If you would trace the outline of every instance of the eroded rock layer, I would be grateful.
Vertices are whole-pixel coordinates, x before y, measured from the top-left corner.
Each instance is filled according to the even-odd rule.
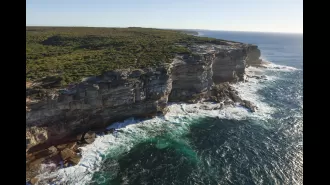
[[[166,108],[167,100],[172,88],[172,81],[169,66],[164,66],[155,69],[137,70],[129,70],[113,71],[105,73],[101,76],[87,79],[85,82],[81,83],[62,91],[46,91],[43,99],[37,102],[28,104],[30,111],[26,112],[27,138],[30,146],[53,140],[58,140],[70,135],[79,133],[87,130],[101,128],[109,124],[109,122],[120,120],[133,116],[145,116],[161,112]]]

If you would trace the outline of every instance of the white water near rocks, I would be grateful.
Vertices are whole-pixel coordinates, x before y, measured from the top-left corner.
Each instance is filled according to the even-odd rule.
[[[124,121],[112,124],[109,128],[117,128],[119,133],[100,136],[91,144],[81,148],[82,152],[82,157],[80,161],[77,165],[59,170],[55,172],[46,172],[38,176],[41,184],[48,184],[52,181],[56,184],[87,184],[91,182],[94,172],[99,170],[105,156],[119,156],[128,151],[137,144],[142,142],[151,137],[156,136],[165,131],[169,131],[173,137],[179,136],[188,132],[191,121],[200,117],[211,117],[240,120],[248,117],[260,120],[269,119],[275,108],[264,102],[256,92],[261,89],[266,87],[269,82],[276,80],[279,77],[271,76],[266,76],[266,79],[259,79],[249,78],[247,82],[241,82],[232,85],[239,93],[240,98],[253,102],[258,108],[255,113],[251,113],[246,109],[240,106],[229,106],[222,109],[215,109],[220,105],[213,103],[199,103],[193,104],[177,103],[169,105],[169,112],[164,116],[160,116],[147,120],[138,120],[131,118]],[[246,69],[246,74],[251,75],[263,75],[268,71],[274,71],[289,72],[297,69],[290,67],[269,63],[263,68],[250,67]]]

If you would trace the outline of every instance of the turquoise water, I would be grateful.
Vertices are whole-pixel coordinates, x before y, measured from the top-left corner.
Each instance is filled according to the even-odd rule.
[[[256,69],[253,71],[267,75],[268,81],[253,81],[235,86],[241,96],[256,103],[259,109],[256,113],[250,113],[242,107],[229,108],[224,110],[202,110],[200,104],[175,104],[170,106],[170,112],[164,117],[159,117],[148,120],[138,120],[130,119],[112,126],[120,128],[117,137],[111,135],[101,136],[92,145],[85,148],[82,159],[79,165],[57,172],[55,176],[62,178],[60,184],[130,184],[134,185],[143,184],[171,185],[196,184],[246,185],[263,184],[302,184],[303,170],[303,72],[302,35],[297,35],[231,32],[201,31],[201,35],[256,44],[261,50],[263,58],[277,65],[265,70]],[[297,69],[283,67],[278,65],[290,66]]]

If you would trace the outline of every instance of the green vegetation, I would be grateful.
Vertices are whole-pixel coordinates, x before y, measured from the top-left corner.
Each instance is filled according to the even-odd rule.
[[[165,30],[144,28],[103,28],[81,27],[26,27],[26,75],[27,81],[32,81],[39,80],[43,77],[52,76],[57,76],[63,79],[61,84],[65,84],[80,81],[82,77],[98,75],[105,71],[117,69],[130,68],[142,68],[156,66],[171,61],[175,54],[182,53],[192,54],[190,50],[186,46],[195,43],[219,41],[211,38],[193,36],[185,34],[184,31]]]

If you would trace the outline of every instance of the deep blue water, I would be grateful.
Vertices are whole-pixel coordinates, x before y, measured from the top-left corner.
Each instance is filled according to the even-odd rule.
[[[279,33],[268,33],[246,32],[240,32],[218,31],[198,31],[204,36],[218,38],[220,39],[236,41],[245,43],[256,44],[261,50],[262,56],[273,63],[282,65],[286,65],[302,69],[303,67],[303,34]]]
[[[119,133],[118,138],[109,139],[109,148],[102,158],[100,168],[94,173],[90,184],[126,184],[137,185],[141,184],[152,185],[191,185],[291,185],[303,184],[303,101],[303,42],[302,35],[265,33],[230,32],[208,31],[199,31],[205,36],[254,44],[259,46],[263,58],[275,64],[294,67],[300,70],[283,71],[279,70],[269,70],[264,73],[268,76],[276,79],[259,83],[263,85],[255,94],[261,102],[275,110],[267,117],[254,117],[254,113],[241,119],[227,118],[220,118],[213,114],[198,116],[198,112],[183,116],[173,117],[178,121],[161,121],[155,119],[143,124],[124,129]],[[257,88],[257,84],[250,87]]]

